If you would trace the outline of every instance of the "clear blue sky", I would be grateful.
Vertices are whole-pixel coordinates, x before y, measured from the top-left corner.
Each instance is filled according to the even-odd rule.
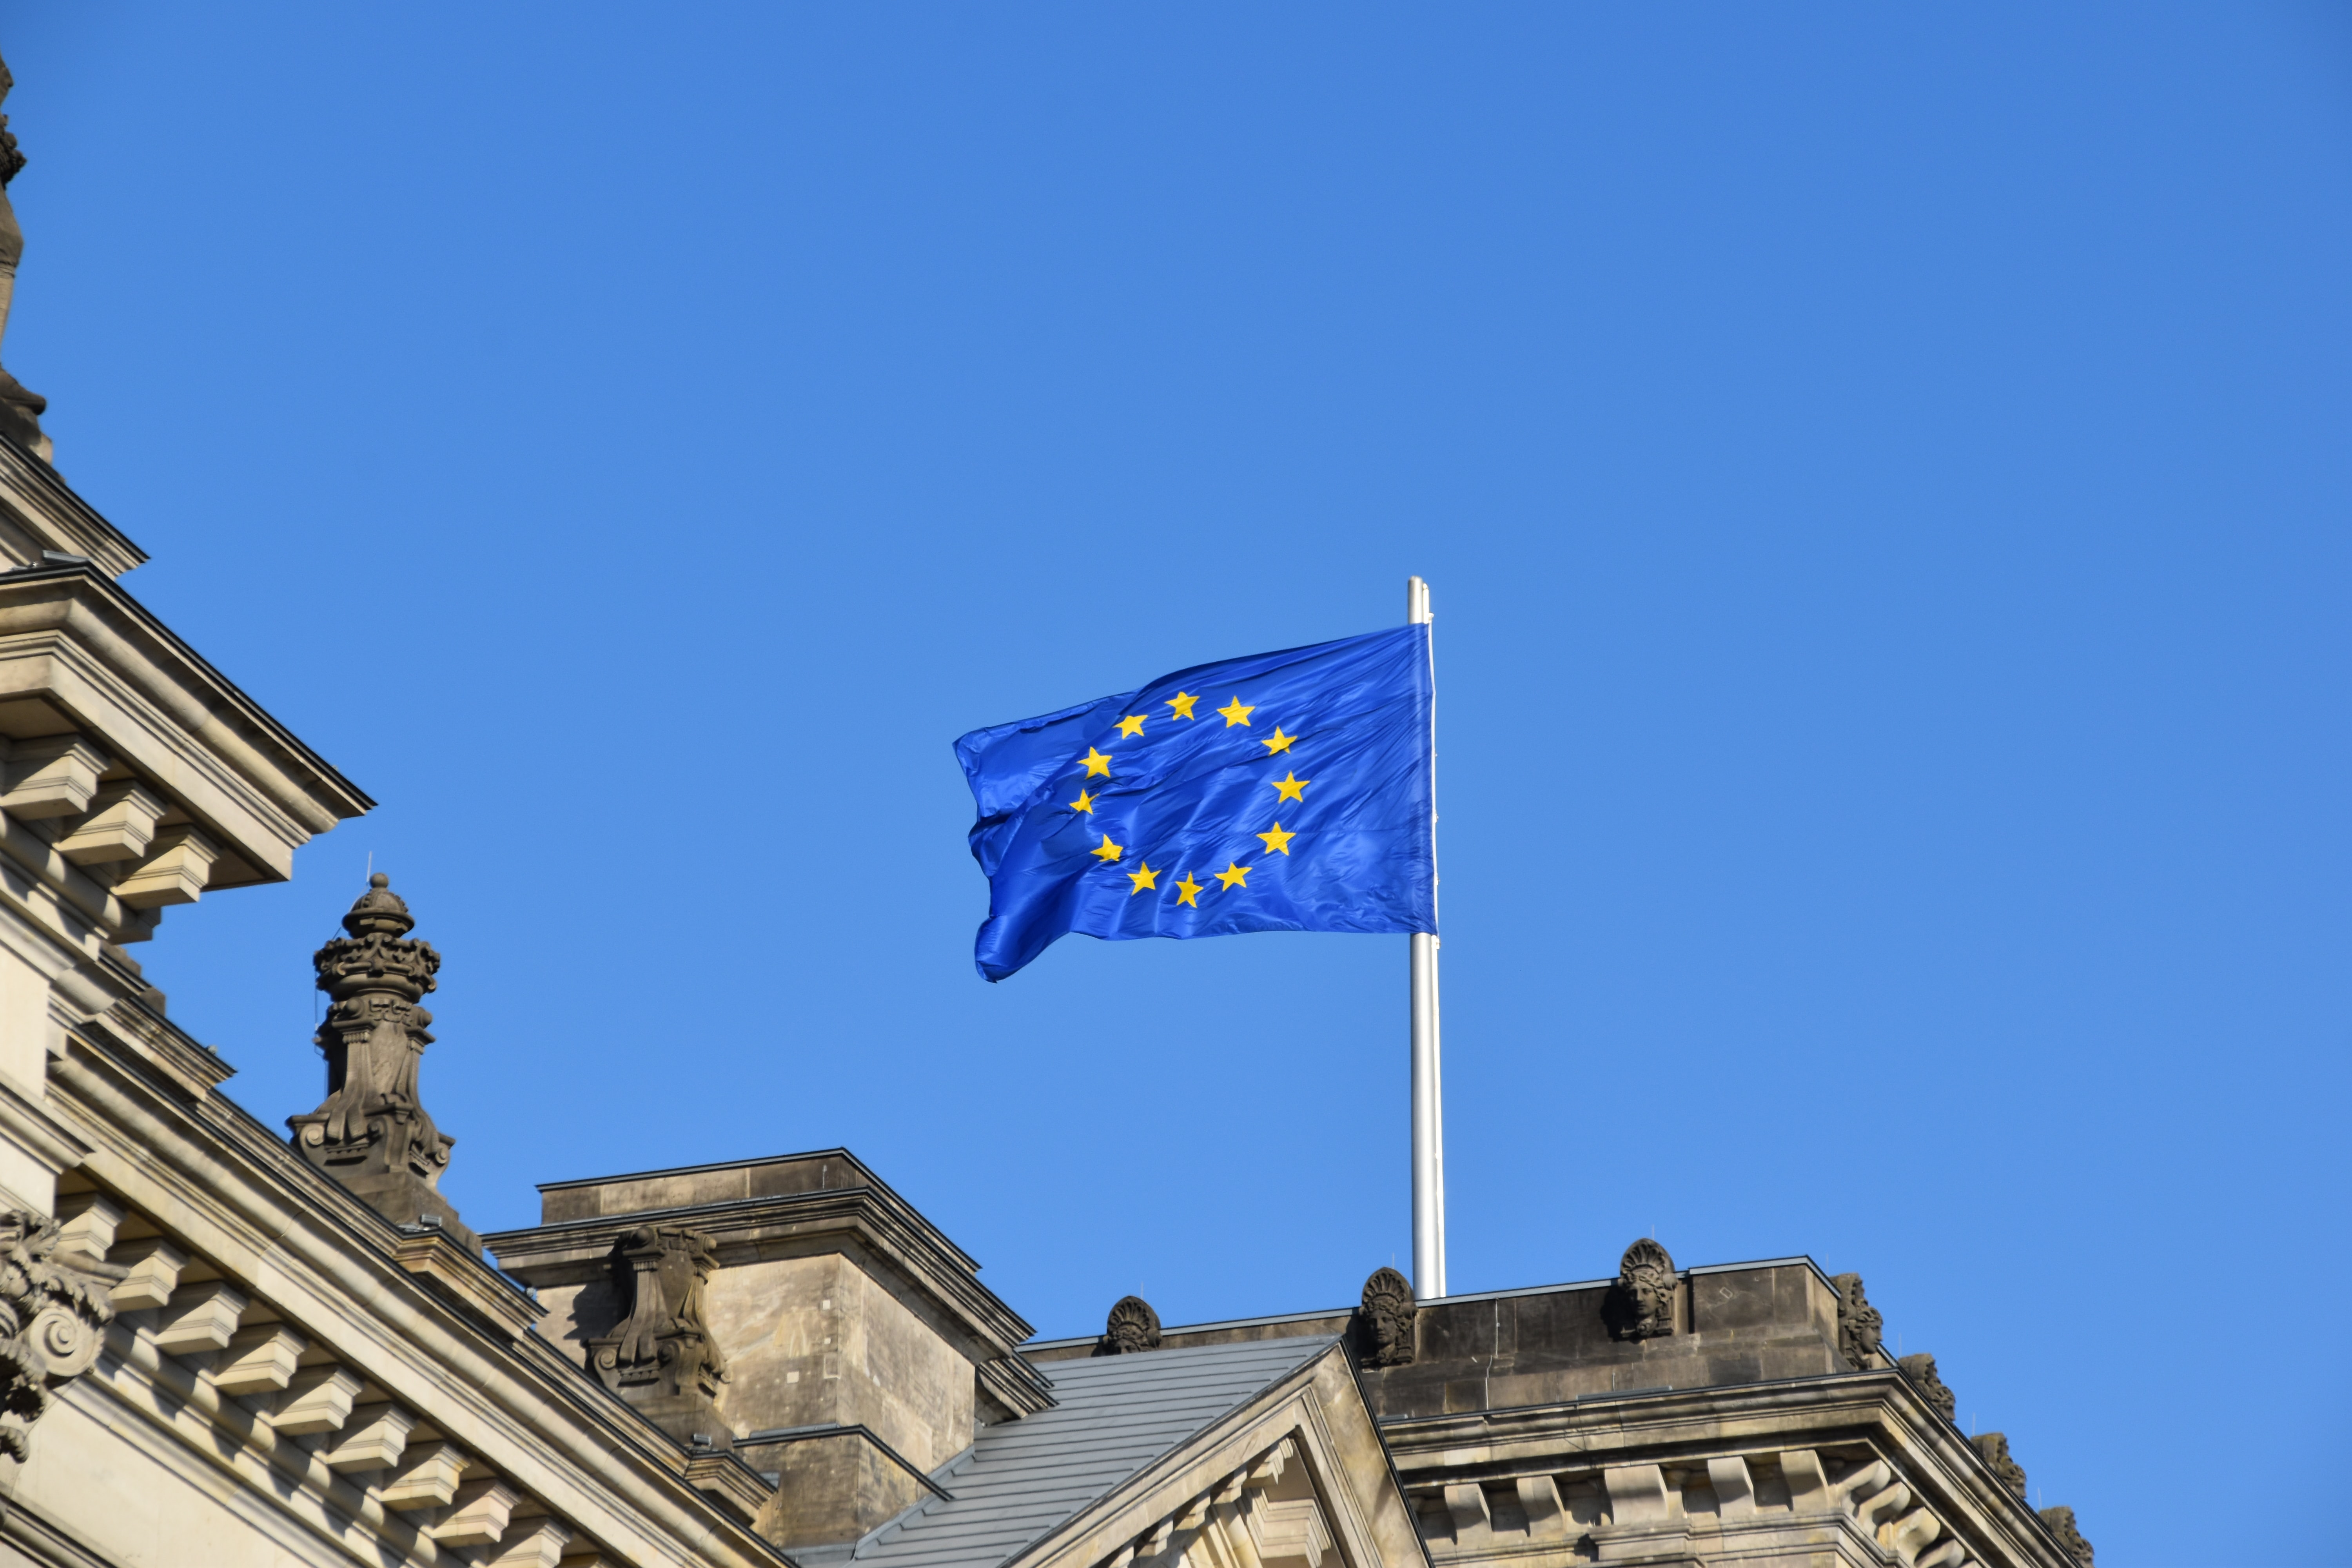
[[[1412,571],[1438,595],[1453,1284],[1467,1290],[1597,1277],[1651,1228],[1685,1265],[1798,1253],[1864,1274],[1902,1349],[1935,1351],[1969,1425],[2006,1430],[2046,1501],[2074,1504],[2105,1563],[2326,1562],[2342,1552],[2347,951],[2347,505],[2352,487],[2352,24],[2342,7],[2229,6],[948,8],[8,5],[26,256],[5,362],[47,395],[63,472],[156,557],[129,586],[383,805],[303,852],[295,882],[173,910],[147,956],[179,1019],[241,1067],[230,1092],[272,1124],[320,1098],[308,961],[374,858],[447,955],[426,1102],[458,1142],[447,1191],[485,1230],[531,1220],[534,1181],[846,1143],[984,1261],[986,1279],[1048,1334],[1089,1331],[1130,1289],[1178,1321],[1341,1303],[1407,1244],[1403,939],[1276,936],[1110,945],[1073,938],[1003,986],[974,978],[969,947],[985,905],[953,737],[1215,659],[1392,624]],[[2224,1456],[2263,1453],[2299,1474],[2274,1512],[2229,1487]],[[2210,1506],[2152,1494],[2192,1456]]]

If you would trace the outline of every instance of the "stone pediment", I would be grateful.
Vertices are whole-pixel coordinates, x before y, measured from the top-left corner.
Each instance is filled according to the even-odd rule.
[[[856,1546],[856,1558],[876,1567],[1000,1555],[984,1543],[1015,1530],[1026,1539],[1007,1561],[1038,1568],[1372,1568],[1419,1560],[1412,1521],[1339,1341],[1319,1337],[1139,1352],[1049,1363],[1058,1404],[1053,1411],[992,1427],[939,1477],[949,1496],[926,1500]]]

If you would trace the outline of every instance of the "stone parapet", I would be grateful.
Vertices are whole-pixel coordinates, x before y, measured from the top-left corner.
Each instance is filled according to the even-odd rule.
[[[505,1270],[533,1287],[551,1311],[546,1334],[635,1399],[667,1398],[660,1420],[693,1422],[706,1405],[723,1420],[726,1438],[755,1431],[865,1428],[921,1471],[940,1464],[968,1445],[976,1425],[1050,1406],[1048,1387],[1014,1352],[1029,1327],[976,1279],[978,1265],[846,1152],[837,1151],[553,1184],[541,1188],[549,1224],[487,1237]],[[702,1334],[725,1375],[706,1374],[698,1395],[623,1368],[646,1333],[631,1325],[671,1321],[676,1311],[642,1308],[646,1235],[689,1235],[707,1278],[694,1289],[696,1329],[672,1335],[703,1366]],[[824,1462],[861,1477],[859,1497],[887,1490],[884,1470],[864,1471],[839,1458]]]

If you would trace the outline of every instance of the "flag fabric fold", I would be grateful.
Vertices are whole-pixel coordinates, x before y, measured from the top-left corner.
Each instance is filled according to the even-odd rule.
[[[1433,688],[1427,626],[1419,625],[1181,670],[1129,693],[970,732],[954,744],[979,808],[969,843],[991,886],[990,915],[978,932],[975,957],[981,975],[994,982],[1019,971],[1061,935],[1074,931],[1106,939],[1185,938],[1276,930],[1391,933],[1434,931]]]

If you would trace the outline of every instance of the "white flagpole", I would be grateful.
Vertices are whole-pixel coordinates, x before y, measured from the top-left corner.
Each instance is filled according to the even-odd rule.
[[[1426,932],[1410,935],[1413,1286],[1417,1299],[1433,1300],[1445,1296],[1444,1162],[1436,936]],[[1408,624],[1431,625],[1429,584],[1416,575],[1408,579]],[[1434,720],[1433,697],[1431,766],[1434,767]],[[1433,879],[1435,821],[1433,787]]]

